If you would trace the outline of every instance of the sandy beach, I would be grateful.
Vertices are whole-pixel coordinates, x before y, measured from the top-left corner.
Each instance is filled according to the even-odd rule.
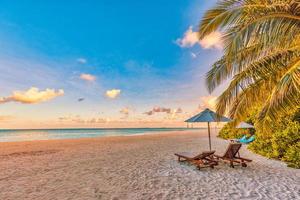
[[[201,133],[193,131],[183,131],[168,133],[147,135],[66,140],[0,143],[0,200],[19,200],[26,199],[59,200],[76,199],[80,200],[91,199],[216,199],[300,199],[300,170],[288,168],[284,163],[259,156],[251,153],[244,145],[240,155],[254,160],[245,168],[238,166],[233,169],[222,163],[214,169],[207,168],[200,171],[193,166],[183,163],[178,163],[173,152],[187,151],[198,152],[208,149],[207,135],[205,131]],[[217,138],[213,136],[212,145],[218,154],[222,154],[227,146],[228,141]]]

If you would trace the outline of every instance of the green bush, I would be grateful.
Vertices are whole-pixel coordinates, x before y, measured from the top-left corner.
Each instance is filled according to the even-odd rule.
[[[255,141],[248,146],[248,148],[254,152],[267,157],[269,158],[274,157],[273,155],[272,142],[270,137],[267,137],[262,134],[261,134],[258,132],[256,132],[256,137]]]
[[[300,142],[300,123],[290,121],[287,125],[283,130],[278,130],[273,134],[272,141],[272,147],[274,151],[273,154],[274,157],[278,158],[282,158],[285,154],[287,150],[290,146],[296,144],[299,140]]]
[[[289,113],[291,114],[279,116],[277,120],[273,122],[273,124],[271,128],[271,132],[266,132],[258,128],[256,132],[256,140],[249,145],[249,149],[258,154],[272,158],[279,159],[284,161],[288,163],[288,166],[296,168],[300,168],[300,123],[297,116],[295,119],[294,113]]]
[[[289,147],[286,152],[283,158],[284,161],[287,162],[288,166],[291,167],[300,169],[300,141],[297,142],[297,143]]]
[[[233,122],[230,122],[223,126],[223,127],[219,132],[218,136],[224,139],[236,139],[240,138],[245,134],[248,136],[250,136],[250,131],[252,131],[252,133],[256,133],[254,129],[242,129],[234,128]],[[259,107],[255,107],[251,111],[250,110],[248,115],[244,121],[247,123],[254,124],[255,121],[257,117],[256,117],[259,110]]]
[[[218,136],[224,139],[233,139],[240,138],[245,134],[250,135],[250,131],[247,129],[242,129],[232,128],[232,125],[229,123],[227,123],[227,124],[223,126],[223,127],[220,131]]]
[[[283,114],[277,118],[277,120],[272,122],[270,130],[262,130],[258,127],[255,127],[256,132],[255,133],[256,137],[255,141],[247,147],[254,152],[267,157],[272,158],[278,159],[286,162],[289,167],[300,168],[300,110],[299,108],[287,114]],[[221,129],[219,133],[219,137],[226,139],[239,138],[244,134],[249,134],[249,130],[239,129],[233,128],[232,124],[228,123]],[[254,109],[256,110],[251,111],[249,115],[245,120],[247,123],[251,122],[255,124],[257,117],[256,118],[259,109]]]

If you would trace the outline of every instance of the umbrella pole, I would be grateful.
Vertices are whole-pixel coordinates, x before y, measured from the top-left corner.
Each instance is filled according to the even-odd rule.
[[[208,121],[208,129],[209,143],[209,148],[211,152],[211,141],[210,128],[210,123]]]

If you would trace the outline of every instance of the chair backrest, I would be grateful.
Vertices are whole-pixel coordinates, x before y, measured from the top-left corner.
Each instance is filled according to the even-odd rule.
[[[202,159],[209,156],[213,155],[215,152],[216,151],[205,151],[195,157],[193,158],[196,159]]]
[[[239,151],[240,147],[241,149],[242,144],[240,143],[230,143],[226,151],[223,156],[223,157],[231,159],[233,159]]]

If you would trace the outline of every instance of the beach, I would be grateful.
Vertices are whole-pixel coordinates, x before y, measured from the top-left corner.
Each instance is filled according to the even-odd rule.
[[[18,142],[6,142],[0,143],[0,200],[7,200],[26,199],[59,200],[76,199],[80,200],[91,199],[212,199],[300,199],[300,170],[289,168],[282,162],[265,158],[248,151],[244,145],[241,151],[241,156],[254,160],[245,168],[238,166],[230,168],[228,164],[221,163],[213,169],[207,168],[199,170],[194,166],[184,163],[179,163],[173,153],[183,151],[200,152],[208,149],[208,142],[206,129],[195,131],[183,131],[144,135],[73,139]],[[212,138],[212,146],[216,153],[222,155],[228,145],[228,141],[218,138],[213,133]]]

